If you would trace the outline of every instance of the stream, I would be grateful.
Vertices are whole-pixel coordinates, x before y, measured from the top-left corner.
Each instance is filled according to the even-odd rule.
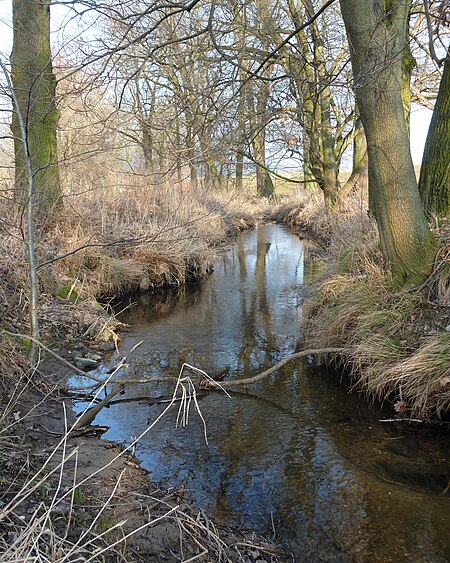
[[[450,560],[449,495],[444,493],[450,478],[449,459],[450,431],[379,422],[391,416],[391,408],[369,403],[361,394],[351,391],[342,376],[310,360],[293,361],[271,376],[247,388],[239,387],[228,396],[218,390],[200,395],[198,404],[206,425],[207,443],[202,420],[192,403],[188,427],[175,428],[178,409],[175,405],[139,443],[136,454],[154,482],[185,489],[185,496],[215,521],[273,534],[293,552],[296,561],[359,562],[442,562]],[[314,275],[314,261],[305,259],[305,244],[281,225],[269,225],[241,235],[220,254],[211,277],[197,285],[154,295],[131,296],[121,303],[121,320],[131,325],[124,334],[120,354],[125,355],[138,341],[145,340],[127,361],[129,365],[122,373],[123,378],[176,376],[184,361],[213,375],[229,368],[229,378],[250,377],[266,369],[286,355],[302,349],[302,307],[305,283]],[[95,423],[110,427],[104,438],[127,443],[142,432],[168,405],[149,405],[142,401],[121,403],[102,410]],[[173,383],[155,383],[128,389],[125,397],[172,395]],[[94,373],[105,374],[108,364]]]

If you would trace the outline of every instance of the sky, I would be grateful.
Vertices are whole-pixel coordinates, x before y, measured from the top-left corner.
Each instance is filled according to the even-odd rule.
[[[413,104],[411,115],[411,151],[414,164],[420,164],[422,159],[422,155],[431,118],[432,112],[428,109]],[[12,16],[12,0],[0,0],[0,57],[5,63],[8,59],[12,43],[12,28],[11,24]],[[64,19],[64,8],[58,6],[56,11],[52,8],[54,15],[53,19],[54,27],[61,24]]]
[[[414,164],[420,164],[422,160],[423,151],[432,115],[432,111],[426,108],[413,104],[411,112],[411,121],[410,125],[411,131],[411,151]]]

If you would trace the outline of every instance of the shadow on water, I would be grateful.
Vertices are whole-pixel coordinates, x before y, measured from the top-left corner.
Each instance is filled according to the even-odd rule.
[[[229,398],[218,392],[204,394],[199,403],[208,428],[208,444],[204,441],[202,421],[193,413],[188,427],[175,429],[176,412],[175,408],[140,442],[137,453],[154,480],[185,488],[188,496],[214,519],[250,528],[272,530],[291,547],[298,561],[449,561],[448,497],[444,493],[450,479],[448,460],[449,433],[379,423],[387,414],[379,405],[370,405],[357,393],[348,393],[348,386],[340,384],[338,375],[305,360],[287,365],[276,374],[252,386],[248,393],[238,388]],[[305,270],[303,242],[275,224],[239,236],[229,250],[221,255],[210,278],[197,286],[152,296],[133,296],[123,303],[122,320],[132,325],[124,338],[122,354],[143,338],[144,342],[131,359],[125,378],[131,374],[152,377],[176,374],[184,361],[215,374],[229,366],[230,377],[246,377],[257,374],[284,356],[302,348],[302,307]],[[162,411],[165,405],[126,402],[102,411],[98,423],[110,426],[106,438],[128,442]],[[128,390],[127,397],[171,395],[171,385],[156,383]]]

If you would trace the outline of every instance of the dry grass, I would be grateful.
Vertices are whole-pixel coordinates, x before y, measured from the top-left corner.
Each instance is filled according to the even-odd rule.
[[[68,308],[71,302],[95,312],[89,304],[98,298],[113,298],[139,289],[145,291],[157,287],[183,284],[190,280],[205,277],[210,270],[214,257],[214,247],[229,236],[253,225],[258,207],[253,198],[235,193],[215,193],[210,191],[184,192],[176,185],[148,186],[133,176],[122,175],[116,179],[124,186],[90,191],[77,195],[67,194],[64,208],[37,235],[36,253],[40,266],[38,271],[43,308],[48,312],[50,303],[60,310],[62,299]],[[3,326],[18,332],[27,332],[27,316],[28,275],[22,228],[23,218],[6,199],[0,202],[1,229],[0,246],[0,303]],[[72,307],[67,313],[67,326],[70,333]]]
[[[75,291],[83,296],[116,296],[136,290],[169,285],[179,285],[190,279],[203,277],[208,273],[215,255],[211,249],[228,235],[253,224],[254,218],[249,200],[236,194],[184,193],[177,188],[159,187],[150,188],[129,187],[105,198],[98,199],[96,194],[89,194],[77,203],[78,213],[69,214],[64,222],[60,222],[50,234],[51,239],[61,241],[56,250],[47,259],[60,255],[69,254],[63,263],[66,284],[75,282]],[[55,263],[53,267],[57,269],[60,265]]]
[[[411,291],[400,290],[384,267],[378,244],[376,226],[365,213],[364,198],[353,197],[347,203],[337,222],[324,208],[318,196],[308,196],[283,209],[284,218],[293,226],[307,235],[311,233],[321,241],[326,266],[306,305],[307,329],[309,341],[318,347],[344,347],[350,351],[344,360],[350,369],[356,388],[365,391],[370,398],[406,403],[412,416],[440,417],[450,409],[450,337],[449,324],[450,288],[450,258],[449,233],[442,228],[440,235],[441,249],[436,260],[434,272],[424,286]]]

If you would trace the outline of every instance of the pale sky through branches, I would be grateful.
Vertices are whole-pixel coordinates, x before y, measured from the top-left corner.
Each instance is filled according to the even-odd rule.
[[[414,164],[419,164],[421,163],[426,137],[432,114],[430,110],[417,105],[413,104],[411,115],[411,151]],[[12,43],[12,4],[11,0],[0,0],[0,37],[2,38],[0,50],[0,56],[3,61],[8,61]],[[62,6],[57,6],[52,8],[52,26],[55,36],[61,37],[61,30],[67,20],[67,9]],[[350,159],[343,159],[344,168],[351,167]],[[282,168],[284,163],[280,163]],[[70,25],[74,25],[72,21]]]

